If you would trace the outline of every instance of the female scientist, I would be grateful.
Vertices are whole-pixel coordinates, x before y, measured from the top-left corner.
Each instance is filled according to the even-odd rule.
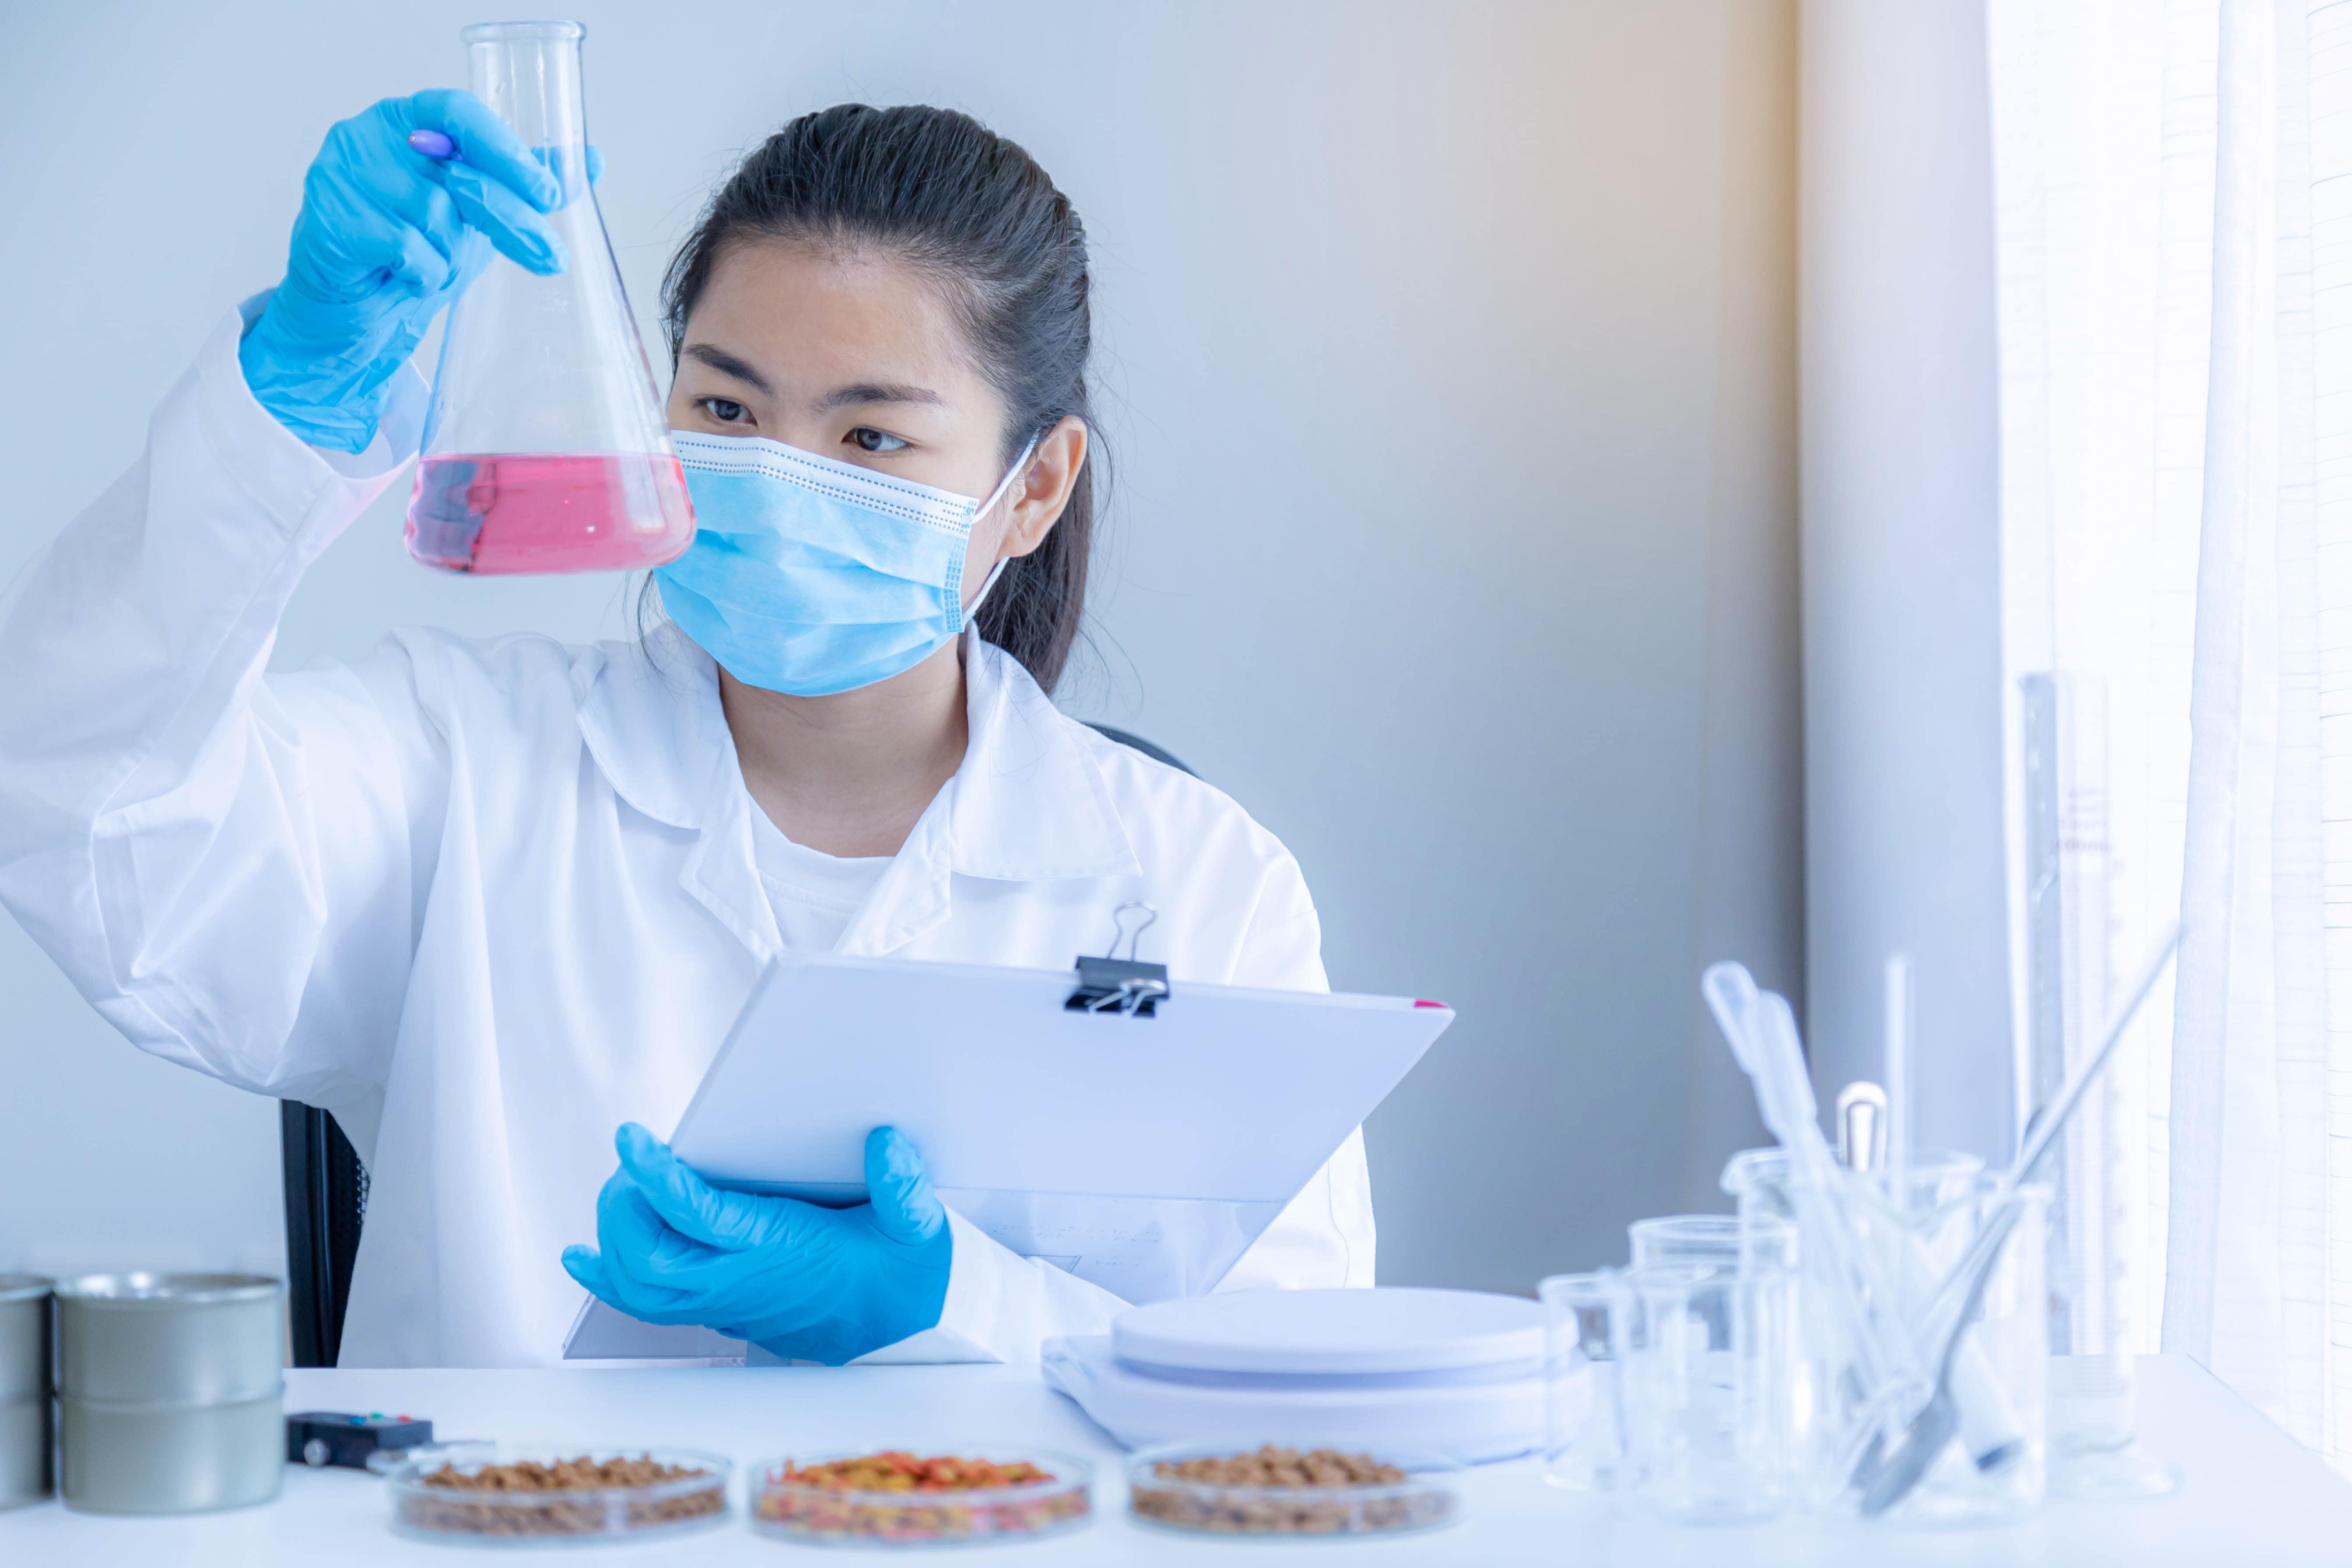
[[[1052,1266],[1013,1255],[940,1204],[909,1142],[878,1128],[866,1149],[870,1204],[837,1211],[709,1189],[646,1129],[673,1127],[765,963],[784,949],[1052,968],[1102,946],[1122,903],[1156,905],[1152,943],[1176,977],[1266,987],[1323,989],[1317,915],[1293,857],[1223,794],[1065,718],[1048,700],[1081,619],[1093,522],[1087,251],[1077,214],[1026,153],[959,112],[848,105],[801,117],[750,154],[670,266],[663,306],[675,371],[667,417],[708,459],[689,481],[705,532],[656,578],[662,612],[643,639],[593,646],[402,630],[356,663],[265,673],[279,616],[305,571],[415,456],[425,388],[406,363],[430,321],[496,251],[544,273],[565,260],[546,222],[558,187],[478,100],[433,90],[337,124],[309,173],[283,283],[227,317],[152,419],[143,456],[22,574],[0,616],[0,896],[106,1017],[136,1045],[249,1089],[331,1108],[363,1155],[373,1182],[341,1349],[346,1365],[551,1363],[586,1289],[639,1318],[727,1330],[788,1359],[1030,1360],[1049,1333],[1100,1331],[1122,1302]],[[1225,1287],[1370,1285],[1374,1231],[1359,1133],[1243,1258]],[[410,149],[420,128],[455,140],[446,164]],[[810,543],[845,528],[865,567]],[[918,545],[945,528],[962,558]]]

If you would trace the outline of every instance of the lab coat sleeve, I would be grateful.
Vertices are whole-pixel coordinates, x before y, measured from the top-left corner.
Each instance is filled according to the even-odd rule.
[[[142,457],[22,572],[0,605],[0,899],[115,1027],[140,1047],[251,1089],[333,1104],[361,1097],[380,1079],[406,981],[434,811],[446,796],[446,757],[419,709],[398,643],[359,665],[274,677],[264,674],[281,612],[305,569],[392,480],[415,448],[425,388],[405,371],[373,446],[352,458],[311,449],[252,399],[236,357],[240,332],[259,310],[258,299],[224,321],[152,418]]]
[[[1373,1285],[1375,1234],[1363,1134],[1357,1129],[1235,1264],[1216,1289],[1368,1287]],[[1273,862],[1265,875],[1231,984],[1263,988],[1328,992],[1330,987],[1320,956],[1319,921],[1297,861],[1285,852]]]

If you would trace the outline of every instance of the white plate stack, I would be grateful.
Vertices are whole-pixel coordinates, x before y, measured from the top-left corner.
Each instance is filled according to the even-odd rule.
[[[1224,1438],[1250,1447],[1267,1441],[1447,1451],[1474,1463],[1513,1457],[1538,1447],[1542,1432],[1544,1320],[1538,1302],[1512,1296],[1426,1289],[1239,1291],[1171,1300],[1131,1309],[1114,1321],[1112,1335],[1050,1339],[1044,1348],[1045,1377],[1126,1447]]]

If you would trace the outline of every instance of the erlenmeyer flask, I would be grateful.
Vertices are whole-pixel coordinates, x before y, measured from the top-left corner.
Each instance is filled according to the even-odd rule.
[[[542,278],[496,254],[451,310],[434,384],[405,534],[412,557],[431,567],[467,574],[548,574],[654,567],[683,553],[695,529],[683,477],[587,173],[579,23],[559,21],[492,24],[464,28],[472,89],[545,162],[564,185],[565,203],[547,218],[569,253],[564,271]]]

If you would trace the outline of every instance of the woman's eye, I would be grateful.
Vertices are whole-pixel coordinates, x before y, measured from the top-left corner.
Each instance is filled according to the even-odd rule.
[[[739,402],[720,397],[706,397],[698,400],[700,405],[715,419],[723,423],[740,423],[749,419],[749,411]]]
[[[909,444],[904,439],[871,427],[860,426],[851,430],[845,438],[866,453],[887,453],[904,448]]]

